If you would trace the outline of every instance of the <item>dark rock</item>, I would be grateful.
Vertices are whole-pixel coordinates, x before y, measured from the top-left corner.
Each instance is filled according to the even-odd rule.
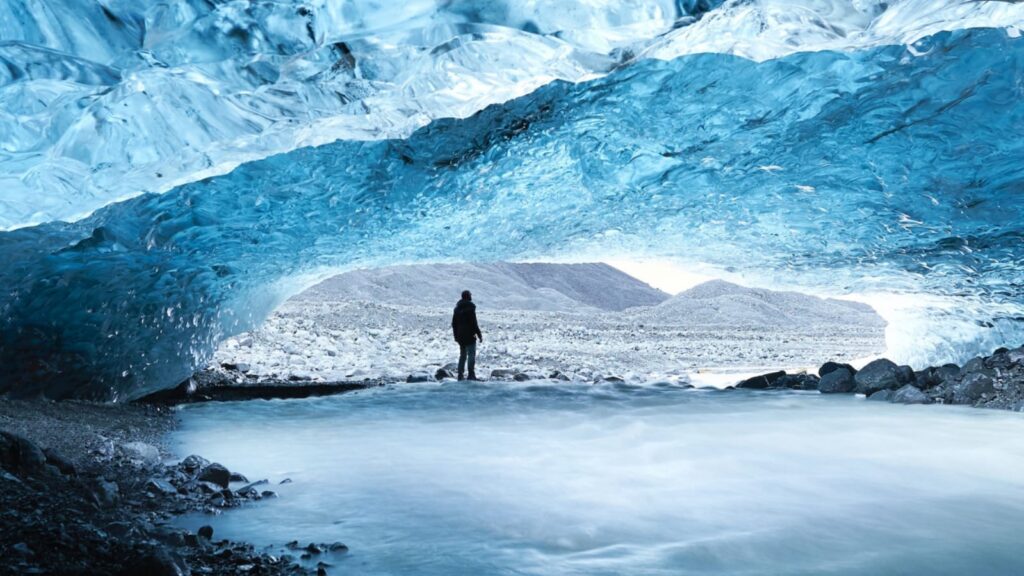
[[[867,397],[867,400],[874,401],[891,401],[894,394],[893,390],[886,389],[882,389],[874,392]]]
[[[318,545],[314,543],[309,543],[304,549],[311,554],[320,554],[324,551]]]
[[[795,374],[787,374],[776,380],[773,387],[780,388],[787,388],[795,390],[817,390],[819,382],[819,377],[811,374],[802,373]]]
[[[973,373],[979,372],[985,369],[984,359],[980,357],[975,357],[968,361],[961,369],[960,374],[963,376]]]
[[[934,367],[929,367],[915,373],[915,380],[914,385],[922,390],[930,389],[940,385],[942,380],[938,373],[938,369]]]
[[[856,374],[857,370],[853,368],[850,364],[838,363],[831,361],[827,361],[818,369],[818,376],[822,377],[831,372],[839,368],[845,368],[849,372],[851,376]]]
[[[736,388],[753,389],[765,389],[775,387],[775,383],[780,379],[786,375],[786,371],[778,371],[751,377],[736,384]]]
[[[622,378],[617,376],[607,376],[602,379],[604,382],[615,383],[623,383],[626,381]],[[517,378],[518,380],[518,375]]]
[[[209,461],[197,455],[190,455],[181,461],[180,468],[189,473],[194,473],[209,465]]]
[[[818,390],[823,393],[850,393],[854,391],[855,385],[853,373],[842,367],[826,372],[820,379],[818,383]]]
[[[897,365],[885,358],[870,362],[854,375],[855,391],[869,396],[880,390],[892,390],[900,387],[899,372]]]
[[[954,403],[961,404],[973,404],[979,400],[985,395],[995,393],[995,389],[993,381],[987,374],[979,373],[969,373],[954,390],[953,399]]]
[[[570,381],[570,377],[557,370],[555,370],[549,374],[548,378],[553,380],[566,381]]]
[[[120,491],[117,484],[106,480],[102,478],[97,478],[89,485],[89,489],[96,503],[103,507],[110,507],[116,504],[120,499]]]
[[[521,373],[517,373],[513,376],[513,380],[519,382],[523,382],[528,381],[533,379],[529,374],[520,372]]]
[[[159,478],[150,478],[145,485],[146,492],[153,494],[161,494],[166,495],[177,494],[177,489],[167,481]]]
[[[435,381],[429,374],[423,373],[417,373],[415,374],[410,374],[406,379],[406,383],[421,383]]]
[[[289,478],[285,478],[279,482],[279,485],[289,484],[292,483],[292,479]]]
[[[230,475],[230,482],[250,482],[245,476],[241,474],[233,471]]]
[[[212,540],[214,532],[212,526],[204,525],[197,530],[197,536],[208,541]]]
[[[7,432],[0,432],[0,466],[9,471],[23,475],[34,475],[44,472],[47,460],[45,454],[36,444],[21,436]]]
[[[198,480],[210,482],[224,488],[229,486],[231,475],[230,471],[225,467],[218,463],[212,463],[203,468],[198,475]]]
[[[128,562],[122,572],[122,576],[189,576],[191,572],[183,560],[179,557],[161,548],[155,548],[141,554]]]
[[[52,449],[48,448],[43,450],[47,463],[54,466],[64,475],[73,476],[77,474],[77,468],[73,463],[64,457],[58,452]]]
[[[935,375],[940,382],[936,385],[951,384],[960,376],[961,368],[955,364],[949,363],[935,369]]]
[[[328,576],[328,574],[325,568],[321,566],[318,566],[317,571],[317,576]]]
[[[434,375],[435,379],[439,381],[447,379],[454,379],[455,375],[451,372],[443,368],[439,368]]]
[[[335,542],[330,544],[328,548],[331,552],[346,552],[350,549],[346,545],[340,542]]]
[[[916,377],[912,367],[905,365],[897,366],[897,379],[902,384],[910,384],[916,382]]]
[[[278,496],[276,492],[268,490],[265,490],[261,492],[261,498],[275,498]]]
[[[932,403],[931,398],[925,394],[919,389],[911,384],[907,384],[895,391],[892,395],[891,402],[903,404],[928,404]]]

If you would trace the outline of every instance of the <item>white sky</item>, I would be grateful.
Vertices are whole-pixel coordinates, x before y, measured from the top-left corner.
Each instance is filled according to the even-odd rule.
[[[610,260],[606,263],[656,288],[673,295],[699,284],[717,278],[715,276],[693,271],[668,261],[660,260]]]

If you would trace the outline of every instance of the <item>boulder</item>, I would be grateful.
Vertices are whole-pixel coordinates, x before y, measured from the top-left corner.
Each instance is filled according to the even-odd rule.
[[[214,532],[213,527],[209,525],[205,525],[200,527],[197,531],[197,536],[200,538],[208,541],[212,539]]]
[[[529,374],[520,372],[513,376],[513,380],[519,382],[525,382],[530,380],[533,378]]]
[[[33,442],[21,436],[7,432],[0,432],[0,467],[20,475],[34,475],[44,472],[47,463],[47,459],[43,451]]]
[[[856,374],[857,370],[853,368],[850,364],[838,363],[831,361],[827,361],[818,369],[818,376],[822,377],[831,372],[839,368],[844,368],[852,375]]]
[[[455,374],[451,372],[444,368],[440,368],[436,371],[434,376],[435,380],[439,381],[447,379],[455,379]]]
[[[1013,364],[1024,364],[1024,346],[1010,350],[1007,354],[1008,358]]]
[[[150,478],[147,482],[145,486],[146,491],[151,494],[156,494],[171,495],[177,493],[177,489],[166,480],[159,478]]]
[[[942,380],[938,374],[938,369],[934,367],[929,367],[915,373],[914,385],[922,390],[926,390],[942,384]]]
[[[979,400],[985,395],[995,393],[995,388],[994,383],[991,377],[983,373],[970,373],[964,377],[961,383],[955,387],[953,397],[954,404],[973,404]]]
[[[198,480],[213,483],[225,489],[229,486],[231,475],[230,471],[225,467],[218,463],[211,463],[201,470],[198,476]]]
[[[867,396],[867,400],[872,401],[883,401],[887,402],[892,400],[894,393],[892,390],[886,389],[878,390]]]
[[[736,384],[735,388],[752,389],[764,389],[776,387],[776,383],[782,378],[786,376],[786,371],[777,371],[756,376],[746,379]]]
[[[62,474],[70,476],[76,475],[77,471],[76,466],[62,455],[55,450],[47,448],[43,450],[47,463],[57,468]]]
[[[935,369],[935,375],[940,382],[936,385],[947,384],[952,384],[959,376],[961,372],[960,367],[952,363],[947,363]]]
[[[897,365],[891,361],[883,358],[870,362],[854,375],[855,392],[868,396],[880,390],[892,390],[898,388],[901,384],[899,378],[899,370]]]
[[[795,390],[817,390],[820,378],[812,374],[807,374],[802,372],[797,374],[787,374],[776,380],[773,387],[782,388],[787,388]]]
[[[916,382],[916,376],[914,370],[908,365],[901,365],[897,367],[897,379],[902,384],[910,384]]]
[[[182,460],[179,466],[181,469],[189,473],[194,473],[209,465],[209,461],[202,457],[197,455],[191,455]]]
[[[421,383],[434,381],[435,379],[428,374],[423,372],[411,374],[406,378],[406,383]]]
[[[156,447],[147,443],[139,441],[133,441],[121,445],[121,449],[124,454],[131,459],[136,460],[148,465],[154,465],[159,463],[161,459],[159,451]]]
[[[922,392],[920,389],[913,385],[908,384],[903,386],[894,392],[890,400],[891,402],[903,404],[928,404],[932,403],[931,398]]]
[[[855,385],[853,373],[845,368],[841,367],[840,368],[826,372],[820,379],[818,383],[818,390],[822,393],[850,393],[854,391]]]
[[[963,376],[973,373],[979,372],[985,369],[984,359],[980,357],[975,357],[968,361],[961,369],[960,374]]]

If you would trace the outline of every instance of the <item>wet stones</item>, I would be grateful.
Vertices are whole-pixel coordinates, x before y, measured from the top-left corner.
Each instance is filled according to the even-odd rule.
[[[220,464],[216,463],[212,463],[203,468],[199,473],[197,479],[215,484],[223,488],[228,488],[231,480],[231,473],[227,468]]]
[[[770,389],[781,388],[797,390],[816,390],[819,385],[819,379],[817,376],[804,373],[792,374],[788,374],[784,371],[778,371],[752,377],[737,383],[735,387],[742,389]]]

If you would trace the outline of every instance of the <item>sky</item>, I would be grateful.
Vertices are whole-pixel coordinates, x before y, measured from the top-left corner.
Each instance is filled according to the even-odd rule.
[[[661,260],[610,260],[606,263],[664,292],[674,295],[701,283],[714,279],[714,276],[691,271],[669,261]]]

